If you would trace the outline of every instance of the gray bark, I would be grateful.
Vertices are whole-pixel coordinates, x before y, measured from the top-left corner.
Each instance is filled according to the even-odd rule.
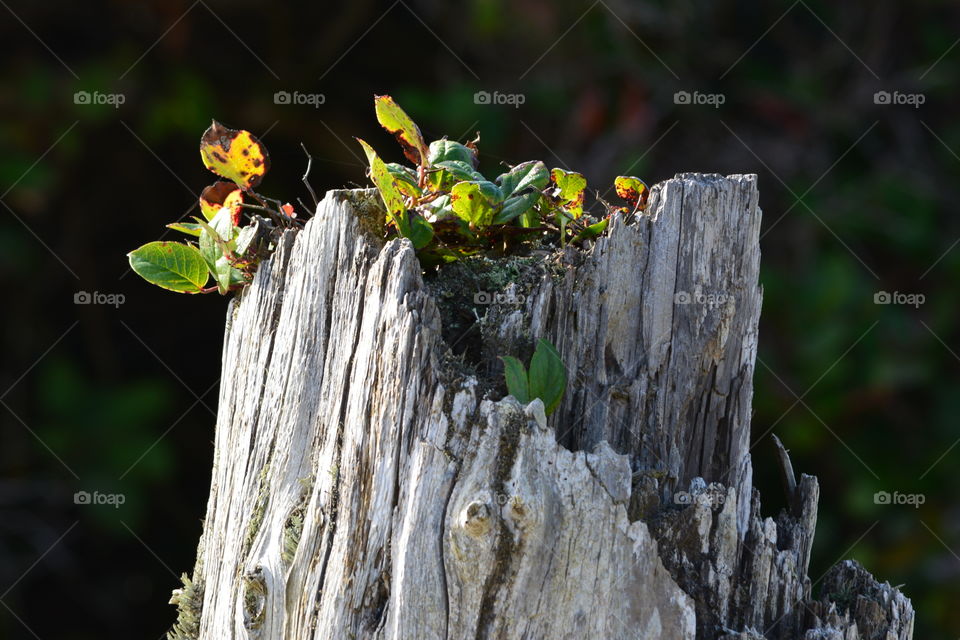
[[[381,242],[374,233],[382,214],[371,191],[331,191],[303,231],[289,232],[228,312],[210,499],[193,575],[173,597],[180,610],[175,638],[375,638],[379,639],[544,638],[911,638],[914,620],[909,600],[853,563],[835,566],[815,600],[807,574],[819,495],[816,479],[785,468],[790,508],[775,519],[760,516],[760,495],[752,488],[749,420],[761,293],[758,283],[760,215],[755,177],[684,174],[654,187],[646,215],[613,218],[608,234],[588,248],[453,266],[425,276],[408,241]],[[540,336],[558,345],[570,378],[562,406],[547,419],[539,399],[524,407],[504,395],[495,355],[527,356]],[[481,285],[505,301],[487,306],[473,304]],[[480,331],[458,326],[476,310]]]

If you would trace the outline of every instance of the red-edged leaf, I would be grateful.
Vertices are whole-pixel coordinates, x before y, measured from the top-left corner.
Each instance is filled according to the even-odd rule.
[[[230,208],[234,226],[238,225],[242,209],[243,197],[241,189],[231,182],[219,181],[203,189],[199,201],[202,214],[207,221],[211,221],[223,207]]]

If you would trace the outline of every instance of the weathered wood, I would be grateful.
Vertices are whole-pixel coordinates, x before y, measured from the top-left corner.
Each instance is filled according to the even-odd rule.
[[[381,242],[370,231],[382,215],[371,191],[330,191],[302,232],[290,232],[228,312],[210,501],[191,582],[173,597],[181,612],[175,638],[370,638],[385,639],[538,638],[910,638],[913,614],[908,599],[864,573],[837,573],[834,588],[814,602],[807,572],[816,519],[817,482],[806,475],[797,483],[792,508],[775,519],[761,517],[759,496],[750,483],[749,416],[760,300],[756,177],[685,174],[654,187],[647,216],[614,218],[608,234],[590,248],[492,264],[490,272],[446,270],[425,276],[408,241]],[[527,353],[540,336],[558,345],[571,379],[561,408],[547,419],[539,399],[524,407],[502,395],[495,355]],[[450,350],[457,315],[477,311],[481,328]],[[494,284],[511,302],[480,308],[472,302],[481,282]]]

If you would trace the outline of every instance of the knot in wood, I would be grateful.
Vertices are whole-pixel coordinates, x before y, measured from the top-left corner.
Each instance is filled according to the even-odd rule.
[[[468,504],[462,514],[461,521],[461,525],[468,535],[475,537],[479,537],[487,533],[491,527],[490,517],[491,513],[490,507],[486,502],[475,500]]]

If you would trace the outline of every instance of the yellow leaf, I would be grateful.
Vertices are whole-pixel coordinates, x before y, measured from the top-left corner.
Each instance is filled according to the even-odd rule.
[[[201,139],[200,150],[204,165],[214,173],[233,182],[246,192],[258,185],[269,168],[270,163],[267,151],[263,144],[248,131],[228,129],[214,120]]]

